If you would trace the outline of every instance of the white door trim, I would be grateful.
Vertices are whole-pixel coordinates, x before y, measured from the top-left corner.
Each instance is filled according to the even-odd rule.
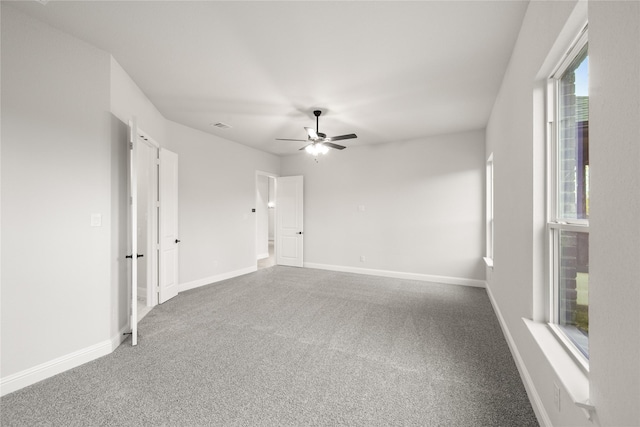
[[[130,288],[129,325],[132,339],[131,342],[132,346],[137,345],[137,265],[138,261],[137,232],[137,148],[138,141],[137,132],[137,125],[135,117],[129,123],[129,135],[127,143],[128,163],[129,204],[128,213],[128,246],[129,274],[128,284]]]
[[[272,173],[259,170],[255,170],[255,196],[257,202],[258,182],[258,176],[264,176],[275,179],[277,183],[279,175]],[[256,263],[260,254],[258,251],[258,244],[257,240],[258,234],[258,216],[257,213],[254,217],[254,251],[255,255]],[[274,226],[274,241],[277,237],[275,235],[277,231]],[[275,214],[277,217],[277,203],[275,207]],[[276,250],[274,244],[274,253]]]

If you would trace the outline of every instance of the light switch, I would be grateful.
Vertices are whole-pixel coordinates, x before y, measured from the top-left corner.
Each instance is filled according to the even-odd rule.
[[[101,214],[92,214],[91,217],[91,226],[94,227],[99,227],[101,226],[102,218]]]

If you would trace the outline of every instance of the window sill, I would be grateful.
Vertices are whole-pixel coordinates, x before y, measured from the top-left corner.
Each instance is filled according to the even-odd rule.
[[[493,269],[493,259],[488,257],[483,257],[483,259],[486,265],[491,269]]]
[[[539,346],[573,403],[582,409],[587,419],[591,420],[595,411],[595,407],[589,403],[589,381],[588,374],[584,371],[579,363],[572,357],[558,340],[547,324],[538,322],[523,318],[524,322],[532,336]]]

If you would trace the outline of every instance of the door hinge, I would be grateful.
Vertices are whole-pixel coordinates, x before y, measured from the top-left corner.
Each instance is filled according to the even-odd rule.
[[[129,142],[129,146],[130,150],[133,150],[134,146],[133,142]]]

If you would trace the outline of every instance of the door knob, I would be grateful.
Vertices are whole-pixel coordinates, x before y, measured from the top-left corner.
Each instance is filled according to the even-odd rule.
[[[296,234],[298,234],[302,235],[304,233],[301,231]]]
[[[179,239],[175,239],[175,242],[176,244],[181,242],[180,241]]]

